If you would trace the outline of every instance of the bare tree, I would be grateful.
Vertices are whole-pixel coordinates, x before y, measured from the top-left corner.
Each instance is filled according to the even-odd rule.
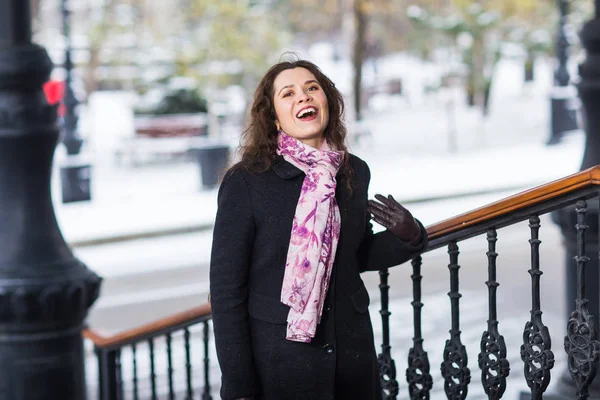
[[[29,0],[30,2],[30,7],[32,23],[32,27],[34,31],[38,29],[40,17],[40,13],[42,0]]]
[[[352,60],[354,72],[353,83],[354,101],[354,105],[356,120],[361,120],[362,104],[362,69],[365,58],[365,42],[368,18],[366,7],[367,0],[353,0],[354,26],[354,38]]]
[[[100,83],[97,75],[98,69],[101,65],[101,53],[111,32],[111,25],[112,13],[115,3],[113,0],[106,0],[101,7],[94,5],[89,5],[87,9],[88,15],[86,19],[89,21],[97,21],[91,23],[88,33],[89,43],[89,60],[85,68],[84,80],[85,92],[88,94],[98,89]],[[92,14],[98,15],[98,18],[92,18]]]

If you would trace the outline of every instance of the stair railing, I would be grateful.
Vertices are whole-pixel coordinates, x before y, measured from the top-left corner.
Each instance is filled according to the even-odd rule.
[[[541,399],[549,384],[555,359],[548,328],[543,322],[540,295],[542,269],[540,263],[540,216],[549,212],[574,206],[577,223],[573,228],[576,232],[578,251],[574,261],[578,276],[576,306],[566,326],[564,344],[567,354],[568,368],[574,382],[572,399],[587,399],[589,387],[595,377],[600,349],[592,314],[587,309],[584,274],[586,264],[585,239],[587,205],[589,200],[598,197],[600,192],[600,167],[598,166],[512,196],[486,206],[427,227],[430,242],[422,254],[446,246],[449,257],[451,324],[450,335],[443,350],[443,361],[440,366],[445,394],[448,399],[462,400],[467,398],[472,372],[468,367],[468,355],[460,336],[459,244],[466,239],[481,236],[487,241],[488,279],[485,283],[488,287],[489,317],[486,330],[482,334],[478,358],[483,388],[489,399],[501,399],[505,391],[510,370],[518,370],[517,366],[510,366],[506,356],[507,351],[504,339],[498,328],[496,289],[499,284],[496,278],[496,244],[499,229],[527,220],[530,228],[530,265],[532,305],[530,321],[524,321],[523,340],[520,350],[523,373],[531,394],[529,399]],[[419,254],[412,261],[414,328],[413,346],[409,352],[406,376],[410,399],[430,399],[433,384],[428,355],[424,348],[421,327],[421,279],[422,258]],[[382,352],[379,356],[381,381],[385,400],[395,400],[400,392],[389,341],[388,270],[382,270],[381,275],[381,310],[383,334]]]
[[[498,230],[528,220],[530,233],[531,318],[524,322],[523,342],[520,348],[521,365],[532,399],[541,399],[549,384],[555,359],[548,328],[543,322],[540,295],[542,269],[540,263],[540,216],[556,210],[574,207],[577,222],[575,226],[578,248],[575,264],[578,274],[576,306],[567,324],[564,348],[567,353],[568,365],[576,390],[572,398],[586,399],[589,386],[595,377],[600,348],[592,316],[586,307],[584,272],[588,259],[585,254],[585,218],[589,200],[598,197],[600,192],[600,166],[526,191],[428,227],[429,243],[427,249],[412,259],[413,303],[414,346],[409,351],[406,373],[407,389],[410,399],[429,400],[434,382],[431,373],[428,355],[423,346],[421,283],[422,254],[446,246],[449,257],[451,328],[443,350],[443,361],[440,366],[445,396],[452,400],[462,400],[467,398],[473,372],[468,368],[468,354],[460,336],[459,245],[467,239],[480,236],[487,242],[488,286],[488,319],[486,329],[482,334],[478,359],[483,389],[489,399],[500,399],[505,392],[510,371],[519,369],[509,364],[505,342],[498,327],[496,288],[500,285],[496,277],[496,266]],[[99,364],[99,376],[100,400],[115,400],[147,398],[158,399],[160,391],[156,382],[155,345],[159,337],[165,339],[167,362],[167,385],[163,390],[171,400],[179,393],[183,393],[186,400],[194,398],[190,336],[194,327],[201,327],[204,346],[204,376],[202,400],[210,400],[209,363],[210,304],[207,304],[110,337],[104,337],[92,330],[85,330],[85,337],[93,341]],[[379,365],[384,400],[397,400],[401,386],[398,380],[390,342],[390,324],[388,270],[381,270],[380,275],[381,310],[383,337]],[[182,390],[175,387],[172,354],[173,334],[182,331],[185,354],[185,386]],[[137,347],[147,344],[150,365],[149,386],[143,396],[139,385]],[[123,353],[128,347],[133,375],[126,396],[122,373]]]
[[[92,329],[84,330],[84,337],[92,341],[98,362],[99,400],[150,399],[154,400],[182,398],[189,400],[200,397],[195,395],[195,391],[198,387],[194,378],[194,358],[192,342],[194,334],[200,334],[203,342],[203,383],[200,395],[202,400],[211,400],[210,369],[210,351],[209,347],[211,312],[210,304],[206,304],[172,315],[154,322],[110,336],[104,336]],[[123,364],[126,352],[131,365],[126,369],[132,373],[130,381],[123,378]],[[164,362],[158,362],[158,345],[163,345]],[[140,372],[143,362],[149,369],[147,376],[143,379]],[[160,366],[166,367],[166,376],[161,381],[158,370]],[[145,356],[140,355],[140,349],[143,345],[147,351]],[[179,347],[181,357],[176,357],[176,343]],[[179,365],[174,365],[177,360]],[[179,378],[184,377],[183,381]]]

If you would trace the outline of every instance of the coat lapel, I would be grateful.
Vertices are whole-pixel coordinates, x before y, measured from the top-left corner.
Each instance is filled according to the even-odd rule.
[[[292,164],[287,161],[281,155],[277,155],[272,162],[272,169],[280,178],[285,179],[293,179],[304,174],[304,172]],[[341,178],[341,169],[336,175],[336,179],[338,182]]]
[[[272,168],[276,175],[285,180],[290,180],[298,177],[304,175],[304,172],[284,159],[280,154],[272,161]],[[338,183],[336,192],[336,196],[340,209],[345,211],[348,199],[349,201],[348,191],[344,183],[340,183],[342,176],[341,171],[335,176]]]
[[[286,180],[293,179],[300,176],[305,173],[292,164],[286,161],[282,156],[278,155],[272,162],[272,168],[275,173],[281,178]]]

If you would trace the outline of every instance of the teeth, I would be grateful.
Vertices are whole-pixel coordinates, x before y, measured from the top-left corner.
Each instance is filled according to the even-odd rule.
[[[311,112],[316,113],[316,109],[311,107],[303,110],[298,114],[298,118],[300,118],[307,114]]]

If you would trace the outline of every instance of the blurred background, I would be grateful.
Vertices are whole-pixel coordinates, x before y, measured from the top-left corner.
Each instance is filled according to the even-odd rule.
[[[576,85],[584,52],[578,38],[579,29],[594,15],[593,1],[513,0],[32,0],[34,40],[46,48],[56,67],[45,89],[49,102],[58,103],[64,137],[55,154],[52,187],[55,210],[63,235],[80,259],[105,279],[100,297],[92,309],[88,325],[111,334],[204,303],[208,294],[208,270],[218,179],[223,170],[237,159],[236,151],[257,81],[270,66],[291,53],[314,62],[332,79],[345,97],[350,150],[369,163],[372,173],[370,193],[392,194],[427,226],[532,187],[579,171],[585,143]],[[499,298],[504,315],[507,343],[514,339],[511,356],[519,364],[518,348],[529,308],[527,227],[505,235],[505,269],[500,274],[517,287]],[[425,316],[424,328],[437,364],[449,324],[448,285],[446,271],[447,255],[432,251],[430,267],[424,269]],[[564,329],[563,278],[563,252],[560,229],[547,218],[545,235],[548,285],[543,288],[550,322]],[[396,317],[393,344],[401,361],[410,346],[411,331],[403,328],[402,318],[412,318],[409,270],[399,268],[391,274],[391,311]],[[462,284],[471,300],[485,298],[484,242],[465,246]],[[462,308],[466,341],[477,348],[487,313],[475,300]],[[379,336],[377,274],[364,274],[372,299],[371,313]],[[214,381],[218,388],[218,367],[213,365]],[[87,374],[95,374],[92,356]]]

